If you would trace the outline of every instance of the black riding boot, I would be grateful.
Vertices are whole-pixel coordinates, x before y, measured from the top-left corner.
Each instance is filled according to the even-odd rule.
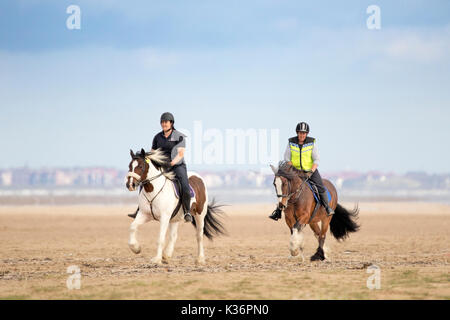
[[[184,218],[185,222],[192,222],[193,218],[190,212],[190,210],[185,207],[183,208],[184,212]]]
[[[187,172],[186,166],[183,162],[183,164],[177,165],[173,167],[173,169],[176,175],[179,180],[181,188],[180,193],[181,198],[184,212],[184,220],[187,222],[192,222],[193,218],[190,212],[190,205],[191,199],[190,190]]]
[[[180,185],[181,188],[180,193],[182,205],[184,213],[184,218],[185,222],[192,222],[193,218],[190,212],[190,205],[191,199],[189,187],[187,187],[187,190],[182,188],[184,187]]]
[[[135,213],[128,214],[128,216],[134,219],[135,219],[139,210],[139,207],[138,207],[135,212]]]
[[[190,212],[190,206],[191,198],[189,188],[188,186],[186,191],[186,189],[180,190],[180,194],[184,213],[184,218],[185,222],[192,222],[193,218]]]
[[[328,202],[328,198],[327,193],[326,191],[322,192],[320,194],[321,201],[325,208],[327,213],[327,216],[330,216],[334,214],[335,213],[333,209],[329,206]]]
[[[269,217],[270,218],[276,221],[282,217],[282,210],[279,205],[278,207],[277,205],[277,207]]]

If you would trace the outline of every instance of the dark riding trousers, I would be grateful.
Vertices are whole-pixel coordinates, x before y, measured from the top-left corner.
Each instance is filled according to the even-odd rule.
[[[319,193],[322,193],[326,191],[324,187],[323,181],[320,174],[318,170],[316,169],[312,175],[309,180],[311,180],[317,187]]]
[[[184,163],[182,164],[173,166],[172,169],[175,172],[176,176],[179,180],[181,185],[182,195],[181,194],[182,203],[184,211],[185,212],[190,209],[190,206],[191,198],[189,185],[187,171],[186,165]]]

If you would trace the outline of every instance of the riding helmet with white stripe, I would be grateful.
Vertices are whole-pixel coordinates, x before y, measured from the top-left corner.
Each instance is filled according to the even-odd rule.
[[[309,133],[310,129],[308,124],[304,122],[301,122],[297,124],[296,128],[296,132],[305,132]]]

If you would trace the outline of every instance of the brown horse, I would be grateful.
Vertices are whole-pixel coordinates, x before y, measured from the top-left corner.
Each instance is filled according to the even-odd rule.
[[[331,197],[329,204],[335,211],[334,215],[328,216],[324,207],[320,206],[313,216],[316,203],[313,193],[307,183],[308,177],[307,173],[297,169],[287,162],[281,162],[277,171],[272,165],[271,167],[275,174],[274,183],[279,201],[279,205],[285,213],[285,219],[288,226],[291,231],[290,250],[292,256],[297,256],[300,252],[304,262],[303,249],[304,245],[303,232],[304,227],[309,224],[315,235],[318,240],[319,245],[315,254],[311,257],[311,261],[321,260],[325,260],[327,248],[324,245],[327,231],[330,227],[331,234],[338,240],[342,240],[348,237],[349,233],[358,231],[360,227],[355,221],[358,217],[359,210],[357,206],[353,210],[349,211],[340,205],[338,203],[337,191],[330,181],[323,179],[324,186],[329,190]],[[319,222],[321,222],[321,226],[319,228]]]

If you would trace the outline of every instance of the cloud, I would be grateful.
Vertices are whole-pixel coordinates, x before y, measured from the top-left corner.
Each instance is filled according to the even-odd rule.
[[[316,50],[315,57],[319,57],[325,61],[331,58],[335,59],[339,58],[341,62],[349,65],[363,63],[383,63],[387,65],[397,65],[402,62],[408,63],[411,68],[413,66],[418,67],[429,66],[430,64],[439,65],[447,65],[450,61],[450,25],[444,27],[398,28],[383,28],[380,30],[374,31],[363,28],[359,29],[350,28],[334,29],[329,28],[325,29],[315,29],[307,32],[308,38],[303,37],[302,42],[308,50]]]
[[[145,48],[136,49],[131,51],[131,56],[135,58],[144,68],[149,69],[156,69],[167,68],[172,67],[178,65],[181,61],[181,55],[176,53],[170,52],[165,52],[158,50],[154,48],[149,48],[147,47]]]
[[[419,62],[438,62],[450,55],[450,34],[445,30],[442,32],[432,34],[416,32],[414,33],[411,32],[404,34],[397,35],[394,39],[390,40],[383,50],[385,55],[391,58]]]

